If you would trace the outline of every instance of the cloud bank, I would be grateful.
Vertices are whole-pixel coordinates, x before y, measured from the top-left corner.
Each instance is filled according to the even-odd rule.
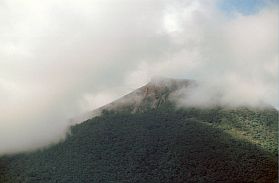
[[[124,1],[102,0],[38,1],[32,0],[24,2],[19,0],[5,1],[0,1],[0,98],[1,102],[0,107],[2,113],[0,117],[0,154],[29,150],[56,142],[64,137],[69,126],[68,119],[82,113],[96,108],[121,96],[135,89],[148,81],[155,75],[183,78],[195,79],[205,83],[201,88],[194,88],[192,93],[187,100],[181,100],[181,104],[186,105],[190,104],[196,106],[210,104],[211,98],[222,94],[221,102],[236,105],[242,104],[255,105],[266,103],[277,106],[278,60],[278,5],[272,3],[268,4],[252,15],[243,15],[238,12],[228,15],[217,6],[218,1],[206,0],[191,0],[182,1],[178,0]]]

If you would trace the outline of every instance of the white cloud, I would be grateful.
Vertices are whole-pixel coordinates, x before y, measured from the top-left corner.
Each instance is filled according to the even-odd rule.
[[[173,42],[172,48],[178,48],[173,51],[158,58],[156,63],[145,64],[145,69],[139,68],[140,70],[133,71],[129,77],[133,76],[140,71],[145,73],[145,78],[151,78],[147,75],[160,74],[172,77],[180,77],[197,79],[202,82],[202,86],[196,87],[181,91],[185,96],[178,101],[180,105],[193,106],[206,106],[214,104],[222,104],[230,106],[237,106],[241,105],[258,106],[264,103],[273,105],[278,107],[277,99],[278,89],[278,7],[267,7],[257,14],[246,16],[240,15],[227,19],[216,16],[220,13],[216,10],[214,12],[206,10],[202,7],[198,8],[199,13],[192,17],[190,22],[183,18],[177,18],[176,21],[181,20],[180,25],[184,25],[183,29],[180,27],[179,33],[169,32],[171,38],[179,40]],[[138,74],[139,80],[142,76]]]
[[[214,91],[209,89],[216,85],[228,94],[224,96],[224,102],[239,99],[253,104],[257,103],[258,99],[274,104],[278,71],[275,67],[278,60],[278,34],[277,15],[278,7],[267,7],[257,14],[248,16],[237,16],[229,20],[220,11],[215,8],[215,1],[189,0],[185,1],[155,0],[151,1],[123,0],[118,1],[106,0],[34,1],[8,0],[0,3],[0,106],[2,113],[0,117],[0,153],[16,152],[45,145],[63,138],[68,127],[68,119],[81,113],[88,109],[100,106],[138,87],[155,75],[184,78],[193,78],[209,83],[214,83],[205,87],[214,95]],[[201,98],[206,90],[199,90],[196,95]]]

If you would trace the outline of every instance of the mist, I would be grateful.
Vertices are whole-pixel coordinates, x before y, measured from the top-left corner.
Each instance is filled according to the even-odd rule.
[[[255,106],[265,104],[278,106],[277,98],[278,88],[278,5],[272,1],[266,1],[265,5],[252,14],[246,15],[239,12],[228,14],[217,7],[220,1],[204,0],[193,0],[181,1],[177,0],[127,1],[100,0],[90,1],[53,1],[11,1],[5,0],[0,2],[0,98],[1,102],[0,107],[2,113],[0,117],[0,154],[15,153],[40,148],[64,139],[70,126],[69,119],[108,103],[130,92],[146,83],[154,76],[162,76],[176,78],[193,79],[205,84],[198,87],[180,91],[179,95],[186,96],[177,101],[179,105],[192,106],[212,105],[212,98],[222,95],[218,102],[234,106],[243,105]]]

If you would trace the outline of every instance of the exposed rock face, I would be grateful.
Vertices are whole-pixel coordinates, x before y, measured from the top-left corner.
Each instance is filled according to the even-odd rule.
[[[132,112],[139,112],[151,109],[155,109],[159,107],[162,104],[168,101],[170,95],[174,92],[182,88],[189,86],[189,85],[194,83],[193,81],[189,80],[179,80],[171,79],[162,78],[158,79],[154,79],[146,85],[127,96],[128,98],[129,96],[129,101],[133,101],[133,98],[137,99],[132,103],[127,103],[126,105],[131,107],[132,108]]]
[[[107,109],[107,110],[119,108],[119,109],[124,108],[131,108],[132,111],[137,112],[146,110],[150,109],[154,109],[159,107],[159,105],[167,101],[169,96],[174,92],[182,88],[189,86],[190,84],[194,84],[194,81],[181,79],[181,80],[176,79],[162,78],[158,78],[152,80],[147,84],[144,86],[125,96],[114,102],[102,107],[102,109]]]
[[[115,101],[97,109],[80,116],[75,119],[73,119],[74,123],[78,122],[82,122],[88,119],[90,119],[101,114],[105,110],[118,110],[122,111],[124,110],[128,111],[132,113],[139,112],[143,112],[147,110],[159,108],[158,107],[162,104],[168,101],[170,95],[176,91],[190,85],[194,85],[197,83],[192,80],[181,79],[161,78],[153,78],[150,82],[134,91],[122,97]]]

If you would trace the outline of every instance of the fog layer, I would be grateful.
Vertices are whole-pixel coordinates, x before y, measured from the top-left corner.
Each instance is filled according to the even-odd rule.
[[[278,5],[267,1],[265,5],[252,14],[244,15],[239,12],[228,14],[217,7],[219,1],[205,0],[160,0],[137,1],[133,0],[96,0],[92,1],[86,0],[38,1],[2,0],[0,4],[0,108],[0,154],[24,151],[44,146],[58,141],[64,138],[69,126],[68,119],[105,104],[133,90],[149,81],[154,75],[177,78],[195,79],[204,83],[201,87],[191,89],[193,93],[189,94],[189,90],[180,92],[187,94],[187,100],[178,100],[179,105],[186,105],[203,106],[212,104],[212,98],[221,95],[219,102],[227,104],[256,106],[265,103],[277,106],[278,60]]]

